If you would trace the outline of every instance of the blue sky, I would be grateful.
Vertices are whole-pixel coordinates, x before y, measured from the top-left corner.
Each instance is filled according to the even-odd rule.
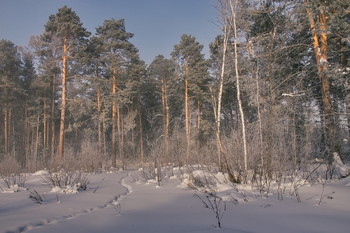
[[[220,30],[217,25],[217,11],[215,8],[216,0],[0,0],[0,39],[6,39],[11,41],[17,45],[26,46],[31,35],[38,35],[42,33],[49,16],[56,13],[59,8],[65,5],[72,8],[79,16],[83,24],[90,32],[95,33],[95,28],[101,25],[105,19],[125,19],[127,31],[134,33],[134,37],[131,41],[140,51],[140,56],[148,65],[156,55],[161,54],[169,58],[174,45],[178,43],[182,34],[189,34],[196,37],[199,42],[204,45],[203,53],[208,54],[208,44],[213,41],[216,35],[220,34]]]

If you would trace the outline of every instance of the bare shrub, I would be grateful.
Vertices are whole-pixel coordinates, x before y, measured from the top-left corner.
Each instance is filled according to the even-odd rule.
[[[36,190],[32,190],[34,191],[30,191],[29,196],[29,197],[33,202],[41,205],[45,203],[43,196],[39,194]]]
[[[158,163],[156,159],[154,163],[148,163],[148,166],[144,166],[140,171],[140,175],[143,181],[147,182],[151,180],[155,180],[160,187],[161,183],[162,179],[163,181],[164,175],[163,171],[161,167]]]
[[[200,199],[202,203],[204,208],[208,209],[214,213],[217,223],[217,227],[220,228],[221,228],[222,224],[221,224],[223,216],[226,211],[226,202],[223,201],[221,197],[217,196],[216,192],[204,192],[202,196],[198,194],[194,194],[194,197]]]
[[[88,179],[87,175],[79,171],[75,172],[70,172],[60,171],[58,172],[49,172],[48,175],[44,176],[43,178],[45,183],[46,183],[52,187],[58,187],[62,189],[73,188],[74,188],[78,191],[83,191],[87,190],[87,187],[89,183],[89,179]]]
[[[192,167],[191,167],[187,169],[188,178],[189,176],[187,186],[192,189],[199,191],[211,192],[215,192],[214,191],[216,187],[216,183],[215,176],[208,172],[203,170],[196,170]]]
[[[8,188],[15,187],[13,186],[24,187],[25,185],[26,180],[26,176],[25,174],[21,172],[21,169],[19,165],[15,159],[11,157],[7,157],[5,160],[0,163],[0,177]]]

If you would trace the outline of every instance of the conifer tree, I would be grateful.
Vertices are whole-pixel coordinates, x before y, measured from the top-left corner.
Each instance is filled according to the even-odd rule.
[[[60,8],[56,14],[50,16],[48,21],[45,27],[45,33],[50,41],[57,40],[59,41],[62,66],[61,71],[61,104],[60,125],[59,136],[58,155],[58,159],[62,161],[64,154],[64,145],[65,123],[66,99],[67,85],[69,66],[68,62],[70,57],[72,57],[74,49],[78,46],[77,45],[85,41],[90,34],[82,25],[80,19],[74,11],[66,6]]]

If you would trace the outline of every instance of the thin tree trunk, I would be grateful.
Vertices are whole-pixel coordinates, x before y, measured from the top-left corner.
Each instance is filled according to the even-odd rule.
[[[197,128],[198,132],[200,130],[201,122],[201,112],[200,108],[201,102],[200,98],[198,95],[197,102]]]
[[[117,121],[118,135],[118,142],[119,154],[119,158],[122,162],[122,168],[124,171],[125,167],[125,163],[124,156],[123,150],[124,152],[124,124],[122,120],[121,119],[120,114],[120,110],[118,105],[117,117]]]
[[[224,81],[225,68],[228,39],[230,31],[225,22],[224,29],[224,38],[223,45],[222,60],[220,77],[219,82],[218,97],[217,104],[217,108],[215,116],[216,120],[216,138],[217,150],[218,164],[221,169],[222,165],[221,156],[223,151],[221,141],[221,111],[222,97]]]
[[[166,122],[165,125],[166,131],[165,129],[166,137],[166,152],[169,157],[169,140],[170,124],[169,108],[168,99],[167,88],[165,84],[165,110],[166,120],[165,118]]]
[[[236,16],[237,4],[237,0],[235,1],[235,5],[234,7],[231,1],[231,8],[233,16],[232,20],[233,20],[234,41],[234,62],[236,79],[237,97],[240,115],[241,117],[240,121],[241,119],[242,128],[241,126],[242,132],[243,145],[244,161],[244,165],[245,177],[247,174],[248,169],[248,165],[247,160],[248,160],[247,151],[247,145],[246,134],[245,117],[242,104],[240,93],[240,78],[238,68],[238,61],[237,36]]]
[[[4,110],[4,150],[5,156],[7,156],[8,150],[8,140],[9,142],[8,137],[8,106],[6,103]]]
[[[163,79],[161,80],[162,86],[161,90],[162,98],[161,96],[162,101],[162,105],[163,121],[163,139],[164,153],[166,158],[168,158],[168,144],[167,119],[166,101],[165,84],[165,80]]]
[[[48,132],[47,115],[47,99],[48,98],[44,97],[43,104],[44,104],[43,109],[43,138],[44,136],[43,141],[43,146],[45,150],[47,148],[48,140]],[[46,94],[46,91],[45,92]]]
[[[37,159],[39,144],[40,140],[39,137],[40,121],[40,104],[38,109],[37,116],[36,126],[35,141],[35,146],[34,153]],[[37,164],[37,161],[35,161],[35,164]],[[35,169],[37,168],[36,166]]]
[[[259,128],[259,140],[260,138],[259,144],[260,144],[258,148],[259,148],[260,158],[261,162],[261,166],[262,170],[264,168],[264,164],[263,141],[263,136],[262,121],[260,105],[260,97],[259,78],[259,71],[258,62],[256,65],[256,97],[257,109]]]
[[[97,92],[96,90],[97,98],[97,109],[98,115],[97,119],[98,127],[98,152],[100,153],[102,150],[102,140],[101,123],[101,96],[100,89],[101,88],[97,87]]]
[[[13,152],[13,136],[12,123],[13,125],[12,120],[12,108],[9,108],[8,111],[8,152],[11,153]]]
[[[61,103],[61,107],[60,126],[59,139],[58,154],[58,158],[61,162],[62,161],[64,156],[64,144],[65,124],[65,118],[66,98],[66,84],[68,73],[68,62],[67,64],[68,58],[68,49],[67,40],[68,39],[64,38],[63,49],[63,54],[62,61],[63,59],[62,74],[62,84]]]
[[[52,163],[54,161],[55,147],[55,94],[56,90],[55,83],[55,75],[53,75],[52,80],[52,89],[51,106],[51,159]]]
[[[190,119],[189,112],[189,85],[188,76],[189,72],[188,69],[188,65],[186,61],[185,68],[185,107],[185,121],[186,139],[186,151],[187,161],[189,161],[190,157],[190,122],[189,117]]]
[[[112,104],[112,136],[111,140],[112,140],[111,144],[112,154],[112,166],[115,167],[116,167],[116,129],[118,124],[119,126],[119,119],[117,119],[117,105],[116,100],[117,84],[116,70],[113,71],[112,90],[112,99],[113,97]]]

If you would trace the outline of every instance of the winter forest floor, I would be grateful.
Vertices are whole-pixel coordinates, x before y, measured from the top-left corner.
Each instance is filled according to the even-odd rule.
[[[218,230],[214,212],[204,207],[202,200],[206,201],[204,193],[188,188],[192,178],[176,169],[172,171],[163,177],[160,187],[155,181],[142,179],[141,170],[116,171],[88,174],[89,183],[86,191],[76,192],[67,189],[65,193],[57,188],[53,189],[43,181],[43,177],[47,176],[47,172],[43,171],[32,174],[26,175],[25,189],[18,188],[6,189],[4,183],[0,182],[0,233],[19,232],[52,233],[62,232],[107,233],[176,233],[180,232],[203,233],[209,232],[236,233],[271,233],[275,232],[292,233],[300,232],[307,233],[327,233],[331,232],[340,233],[348,233],[350,229],[350,177],[341,180],[312,184],[303,183],[298,190],[300,201],[290,189],[289,185],[285,184],[282,194],[283,200],[278,200],[276,190],[272,184],[268,195],[262,197],[248,185],[240,185],[234,186],[225,182],[221,173],[215,179],[211,179],[210,183],[215,186],[216,194],[223,201],[218,206],[224,215],[221,220],[222,228]],[[27,197],[35,191],[43,198],[41,204],[36,203]],[[195,171],[191,174],[203,175],[204,171]],[[214,185],[212,180],[216,181]]]

